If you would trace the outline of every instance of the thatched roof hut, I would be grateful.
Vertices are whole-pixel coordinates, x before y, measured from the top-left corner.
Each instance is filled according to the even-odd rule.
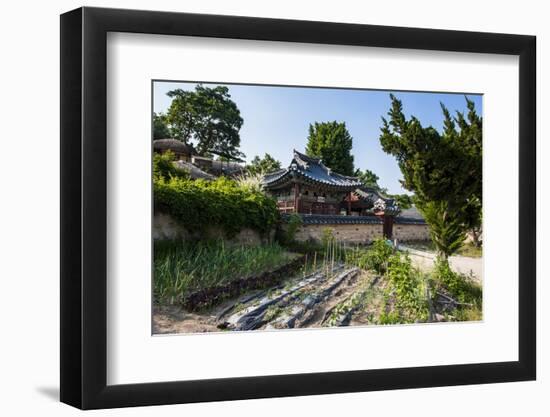
[[[192,145],[187,144],[179,140],[171,138],[164,139],[158,139],[153,141],[153,151],[161,154],[169,151],[173,152],[177,160],[190,161],[192,155],[196,155],[196,152]]]

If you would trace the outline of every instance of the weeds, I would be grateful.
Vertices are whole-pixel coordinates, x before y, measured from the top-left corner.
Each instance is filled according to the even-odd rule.
[[[289,261],[291,255],[280,246],[276,244],[269,244],[257,246],[229,246],[220,241],[191,243],[168,241],[155,242],[154,251],[154,298],[157,303],[172,304],[183,301],[191,292],[227,283],[233,280],[246,277],[282,266]]]
[[[438,293],[448,294],[452,298],[457,301],[456,309],[453,312],[455,319],[460,321],[471,320],[480,320],[482,315],[482,287],[469,276],[452,271],[448,263],[438,258],[433,273],[432,293],[436,299]]]
[[[373,244],[367,249],[356,247],[345,252],[346,263],[353,265],[365,270],[372,270],[379,274],[383,274],[386,272],[388,260],[394,251],[393,247],[384,239],[378,239],[373,242]]]
[[[401,321],[406,323],[413,322],[420,322],[428,320],[429,314],[429,310],[428,301],[426,297],[426,283],[422,274],[417,270],[412,267],[410,257],[397,253],[388,258],[387,276],[389,281],[388,290],[394,298],[394,305],[395,311]]]

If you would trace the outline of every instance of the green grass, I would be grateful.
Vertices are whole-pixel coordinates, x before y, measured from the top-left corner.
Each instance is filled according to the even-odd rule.
[[[185,300],[186,296],[195,291],[225,284],[234,280],[254,275],[277,268],[289,262],[295,255],[289,253],[278,244],[268,244],[256,246],[229,246],[221,241],[192,243],[169,241],[159,241],[154,244],[154,297],[156,303],[165,304],[173,304]]]
[[[465,243],[458,251],[457,254],[463,256],[468,257],[472,257],[477,258],[482,257],[482,247],[478,247],[474,245],[470,242],[467,242],[469,243]]]

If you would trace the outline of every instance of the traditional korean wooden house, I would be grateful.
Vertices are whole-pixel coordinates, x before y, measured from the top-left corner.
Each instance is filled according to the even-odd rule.
[[[283,213],[298,213],[308,217],[308,223],[313,219],[323,222],[329,218],[333,219],[337,216],[355,216],[354,222],[383,222],[384,236],[392,237],[393,218],[400,212],[394,200],[383,197],[378,191],[364,186],[358,178],[343,175],[335,172],[324,165],[320,159],[311,157],[294,150],[293,158],[288,168],[282,169],[265,175],[263,181],[265,190],[276,199],[279,209]]]
[[[284,213],[297,213],[334,215],[349,212],[351,204],[346,207],[342,207],[345,197],[349,195],[362,184],[357,178],[346,176],[333,172],[323,164],[321,160],[307,156],[295,150],[289,167],[278,171],[267,174],[264,178],[264,187],[277,201],[279,210]]]
[[[358,216],[376,216],[383,221],[383,235],[389,238],[391,238],[393,234],[393,225],[396,217],[401,211],[394,199],[386,198],[377,190],[370,187],[362,186],[354,190],[354,191],[351,195],[346,197],[346,201],[351,198],[351,214]]]

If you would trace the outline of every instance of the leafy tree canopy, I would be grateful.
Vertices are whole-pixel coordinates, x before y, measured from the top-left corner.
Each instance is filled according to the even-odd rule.
[[[334,122],[326,122],[310,124],[308,140],[306,147],[306,155],[321,158],[324,164],[336,172],[341,174],[350,176],[354,174],[354,159],[351,154],[352,144],[352,138],[346,127],[345,123]]]
[[[238,158],[244,156],[238,149],[240,145],[240,130],[243,124],[240,112],[235,102],[231,100],[228,88],[223,86],[211,88],[197,85],[194,91],[187,91],[180,89],[175,89],[166,94],[173,99],[164,119],[171,131],[171,136],[187,143],[194,140],[197,151],[202,154],[210,152],[232,158]]]
[[[260,156],[255,156],[250,163],[246,168],[250,174],[264,174],[275,171],[281,169],[281,163],[269,154],[265,153],[263,158],[258,157]]]
[[[408,120],[404,115],[401,101],[391,94],[392,105],[388,113],[389,120],[383,119],[380,141],[384,151],[396,157],[404,179],[402,183],[405,189],[415,192],[415,203],[430,225],[433,239],[441,256],[445,258],[457,250],[465,239],[465,232],[481,225],[482,177],[482,118],[477,115],[473,101],[466,98],[468,112],[466,116],[459,111],[454,118],[445,106],[441,104],[444,120],[444,128],[441,134],[433,127],[423,127],[418,119],[413,116]]]
[[[378,183],[379,177],[373,172],[367,169],[363,170],[359,169],[356,169],[354,176],[358,177],[365,186],[373,188],[377,190],[386,197],[395,199],[398,205],[402,209],[406,209],[411,208],[413,204],[412,197],[406,194],[389,194],[387,189],[382,187]]]
[[[378,184],[379,176],[377,175],[373,172],[367,169],[363,171],[359,168],[355,170],[354,176],[359,178],[360,181],[366,186],[378,189],[380,189],[379,185]]]
[[[396,201],[398,206],[402,209],[408,209],[412,207],[414,203],[413,199],[414,198],[407,194],[395,194],[393,195],[389,195],[389,197],[394,198]]]
[[[170,130],[167,125],[165,120],[165,116],[161,114],[153,113],[153,139],[159,139],[170,138],[171,134]]]

